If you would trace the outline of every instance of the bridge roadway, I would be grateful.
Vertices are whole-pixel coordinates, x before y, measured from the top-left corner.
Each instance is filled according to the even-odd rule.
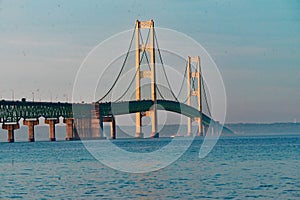
[[[0,103],[0,123],[18,122],[21,118],[26,119],[36,119],[40,117],[51,118],[57,118],[61,117],[66,118],[80,118],[89,117],[92,110],[99,109],[99,113],[103,116],[121,115],[139,112],[144,112],[149,111],[154,104],[154,101],[150,100],[133,101],[97,103],[89,104],[75,103],[45,102],[12,101],[6,101],[2,100]],[[196,109],[192,107],[182,103],[174,101],[168,100],[157,100],[156,104],[158,110],[164,110],[184,115],[191,118],[196,118],[200,116],[200,112]],[[203,113],[202,116],[204,125],[209,125],[211,118]]]
[[[2,123],[2,128],[8,130],[8,141],[13,142],[14,140],[14,130],[19,128],[18,122],[22,119],[24,120],[23,124],[28,126],[28,141],[34,141],[34,126],[38,124],[38,118],[43,117],[45,118],[45,123],[49,124],[50,128],[50,134],[49,138],[51,141],[55,140],[55,124],[59,122],[58,118],[63,117],[67,127],[67,132],[66,139],[72,139],[76,137],[73,132],[74,126],[74,119],[78,120],[85,119],[91,119],[103,117],[103,118],[139,112],[146,112],[152,109],[155,103],[154,101],[150,100],[116,102],[93,103],[91,104],[85,103],[76,103],[44,102],[16,101],[8,101],[0,100],[0,123]],[[199,118],[201,114],[197,109],[179,102],[168,100],[157,100],[156,105],[158,110],[164,110],[184,115],[191,118]],[[202,121],[203,125],[208,126],[211,121],[210,117],[202,113]]]
[[[144,112],[149,111],[154,104],[154,101],[150,100],[143,100],[139,101],[128,101],[112,103],[111,102],[107,103],[100,103],[99,105],[99,109],[100,113],[104,116],[119,115],[134,113],[139,112]],[[164,110],[184,115],[191,118],[199,118],[201,114],[198,110],[193,107],[187,105],[183,103],[178,102],[169,100],[157,100],[156,104],[158,110]],[[203,113],[202,114],[202,122],[203,124],[208,126],[211,122],[211,118]]]

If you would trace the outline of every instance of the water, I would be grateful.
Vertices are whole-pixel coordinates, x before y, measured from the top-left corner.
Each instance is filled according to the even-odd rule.
[[[300,135],[282,136],[231,137],[224,137],[220,139],[211,153],[203,159],[198,158],[199,148],[203,140],[196,140],[189,149],[181,158],[171,165],[161,170],[143,174],[131,174],[114,170],[107,167],[95,160],[84,147],[80,141],[64,142],[38,142],[32,143],[22,142],[10,144],[6,143],[0,143],[0,178],[0,199],[16,198],[33,199],[116,199],[121,198],[132,199],[300,199]],[[119,140],[117,145],[128,150],[137,151],[145,146],[149,147],[156,146],[153,140],[142,140],[134,142],[130,140]],[[168,139],[161,138],[155,142],[168,143]]]

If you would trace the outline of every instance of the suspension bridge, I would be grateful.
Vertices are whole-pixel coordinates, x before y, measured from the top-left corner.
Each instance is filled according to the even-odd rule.
[[[66,125],[66,140],[89,138],[98,139],[105,138],[103,125],[107,122],[110,124],[110,139],[116,139],[116,117],[120,115],[135,114],[135,138],[143,138],[143,117],[151,117],[151,138],[159,138],[158,125],[158,111],[162,111],[177,113],[186,116],[188,120],[187,127],[187,136],[192,136],[193,121],[197,124],[196,136],[201,136],[205,135],[209,126],[213,124],[217,129],[220,125],[215,120],[211,119],[210,107],[206,92],[207,90],[201,71],[201,61],[199,56],[190,56],[186,59],[184,77],[179,91],[175,93],[168,77],[173,75],[168,74],[163,60],[163,54],[159,47],[157,36],[154,27],[154,21],[138,21],[137,19],[127,53],[113,83],[111,85],[98,101],[89,104],[85,103],[36,102],[31,102],[24,99],[20,101],[0,101],[0,123],[2,123],[2,128],[8,131],[8,142],[14,142],[14,131],[20,128],[19,122],[22,118],[24,125],[28,126],[28,141],[33,142],[35,139],[34,126],[38,125],[40,116],[45,118],[45,124],[49,124],[49,141],[56,141],[55,130],[55,125],[60,122],[61,117]],[[133,77],[130,79],[125,79],[128,81],[127,87],[120,91],[115,92],[115,89],[124,75]],[[146,32],[146,37],[142,34],[142,30]]]

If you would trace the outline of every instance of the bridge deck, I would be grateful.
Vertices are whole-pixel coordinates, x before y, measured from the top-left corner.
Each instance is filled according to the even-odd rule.
[[[112,103],[100,103],[100,113],[105,116],[106,115],[120,115],[139,112],[144,112],[149,111],[154,104],[154,101],[150,100],[144,100],[140,101],[131,101]],[[200,112],[196,109],[195,108],[179,102],[167,100],[157,100],[157,109],[160,110],[164,110],[181,114],[191,118],[195,118],[200,117]],[[202,113],[202,117],[203,121],[204,124],[209,125],[211,118],[206,115]]]
[[[25,119],[42,117],[49,118],[55,118],[62,117],[67,118],[76,117],[74,118],[90,117],[92,110],[96,110],[99,115],[100,112],[102,116],[120,115],[133,113],[140,112],[145,112],[150,110],[154,104],[154,101],[150,100],[115,102],[117,103],[111,102],[106,103],[82,104],[61,103],[57,102],[38,102],[16,101],[5,101],[1,100],[0,103],[0,123],[7,122],[18,122],[21,118]],[[196,109],[192,107],[182,103],[174,101],[166,100],[156,100],[157,110],[164,110],[181,114],[191,118],[195,118],[200,117],[200,112]],[[203,123],[207,125],[210,123],[211,119],[208,115],[202,114]]]

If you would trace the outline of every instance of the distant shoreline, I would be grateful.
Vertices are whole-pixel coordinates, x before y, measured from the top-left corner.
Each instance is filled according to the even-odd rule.
[[[261,136],[284,135],[291,135],[300,134],[300,123],[267,123],[262,124],[256,123],[226,123],[221,136],[255,136]],[[171,124],[163,126],[165,127],[160,130],[160,137],[170,137],[178,132],[178,130],[186,131],[187,129],[186,125],[182,125],[180,129],[178,125],[169,125]],[[45,125],[36,126],[35,131],[36,141],[48,141],[49,133],[49,127]],[[126,126],[117,126],[117,138],[124,138],[133,137],[135,130],[135,126]],[[21,141],[27,141],[28,130],[26,126],[22,126],[21,128],[15,131],[15,136],[16,142]],[[59,124],[56,128],[56,138],[60,141],[64,141],[66,135],[65,130],[65,126]],[[0,129],[0,142],[7,142],[7,133],[4,129]],[[150,132],[150,127],[144,128],[145,132]],[[109,131],[108,127],[104,130]],[[196,127],[193,129],[196,130]],[[147,135],[144,136],[147,137]]]
[[[260,135],[281,134],[300,134],[300,123],[282,123],[278,122],[280,123],[229,123],[224,125],[234,132],[234,134],[243,135]]]

